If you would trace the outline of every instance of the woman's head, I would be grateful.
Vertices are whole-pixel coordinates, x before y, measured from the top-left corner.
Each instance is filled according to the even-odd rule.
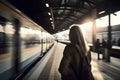
[[[80,40],[79,41],[80,37],[80,32],[81,32],[78,26],[72,26],[70,30],[69,36],[71,43],[78,44],[79,44]]]
[[[86,53],[88,50],[89,49],[87,44],[83,36],[82,32],[79,27],[80,26],[72,26],[70,30],[69,37],[70,40],[72,44],[78,44],[81,49],[84,50],[85,50]]]

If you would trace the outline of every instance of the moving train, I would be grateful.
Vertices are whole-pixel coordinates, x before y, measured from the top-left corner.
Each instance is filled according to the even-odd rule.
[[[118,46],[118,41],[120,38],[119,34],[120,36],[120,25],[118,24],[119,25],[115,25],[111,26],[111,34],[112,40],[111,41],[112,45],[117,46]],[[100,27],[102,28],[97,28],[96,31],[96,38],[101,39],[99,40],[105,39],[107,41],[108,34],[107,29],[109,28],[105,27]]]
[[[112,37],[111,42],[112,48],[110,52],[112,57],[113,56],[119,58],[120,58],[120,52],[119,54],[120,50],[120,44],[119,46],[120,42],[120,24],[116,25],[111,26],[111,37]],[[101,42],[103,38],[106,42],[108,39],[108,34],[107,29],[109,28],[105,27],[100,27],[102,28],[97,28],[96,33],[96,38],[101,40]]]
[[[46,51],[54,44],[54,37],[45,30],[40,26],[38,25],[33,21],[21,12],[15,8],[15,7],[8,3],[5,3],[0,1],[0,80],[7,80],[12,79],[19,75],[22,71],[26,70],[30,65],[32,63],[34,63],[34,61],[43,56]]]

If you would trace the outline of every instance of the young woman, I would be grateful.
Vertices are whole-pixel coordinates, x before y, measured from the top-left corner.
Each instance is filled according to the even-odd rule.
[[[81,31],[79,27],[78,26],[74,26],[70,29],[69,38],[71,42],[70,44],[65,47],[62,60],[61,61],[59,68],[59,72],[61,73],[61,79],[64,80],[94,80],[93,76],[91,72],[91,67],[90,63],[91,61],[91,57],[88,45],[87,45],[86,41],[85,41]]]

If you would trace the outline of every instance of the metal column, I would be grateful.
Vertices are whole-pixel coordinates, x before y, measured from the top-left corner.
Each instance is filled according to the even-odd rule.
[[[111,31],[111,16],[109,12],[108,19],[109,23],[108,28],[108,38],[107,45],[108,49],[107,58],[107,62],[110,62],[110,57],[111,53],[110,53],[112,45],[111,44],[111,38],[112,40]]]
[[[92,21],[93,25],[92,30],[92,38],[93,50],[95,50],[95,46],[96,34],[96,19],[97,15],[96,17],[97,13],[95,8],[92,12]]]

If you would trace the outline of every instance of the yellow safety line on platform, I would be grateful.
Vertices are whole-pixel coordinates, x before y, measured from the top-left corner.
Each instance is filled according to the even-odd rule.
[[[54,53],[53,61],[52,66],[50,71],[49,80],[54,80],[55,74],[56,66],[57,54]],[[57,44],[55,49],[56,51],[57,46]],[[56,52],[55,50],[54,52]]]

